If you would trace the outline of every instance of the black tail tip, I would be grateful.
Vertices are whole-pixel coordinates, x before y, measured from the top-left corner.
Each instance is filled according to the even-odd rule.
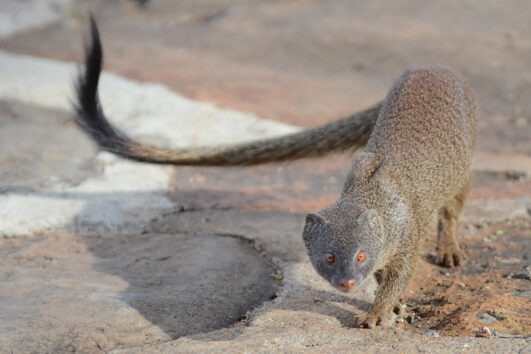
[[[97,54],[100,58],[102,55],[102,49],[99,32],[98,26],[94,16],[92,12],[90,14],[89,12],[90,34],[90,45],[86,45],[86,52],[87,56],[91,54],[92,53]]]
[[[89,16],[90,28],[92,37],[98,37],[99,39],[99,33],[94,15],[91,11],[89,14]]]
[[[84,69],[80,72],[75,86],[77,95],[77,99],[74,107],[78,113],[76,121],[80,127],[87,131],[94,126],[99,116],[99,112],[97,96],[98,83],[102,67],[103,53],[96,21],[93,14],[89,13],[90,31],[89,38],[85,38],[85,61]]]

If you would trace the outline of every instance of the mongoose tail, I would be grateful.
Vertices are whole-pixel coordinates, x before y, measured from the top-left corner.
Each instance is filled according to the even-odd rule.
[[[265,139],[234,145],[192,148],[169,148],[135,141],[109,123],[104,114],[98,99],[98,83],[102,67],[102,48],[98,29],[95,20],[91,16],[91,44],[87,47],[85,69],[80,75],[77,82],[76,123],[105,150],[123,157],[138,161],[162,164],[227,166],[242,165],[252,165],[276,161],[294,160],[299,158],[320,156],[328,153],[356,149],[366,144],[374,126],[382,105],[381,103],[349,117],[312,129],[275,138]]]

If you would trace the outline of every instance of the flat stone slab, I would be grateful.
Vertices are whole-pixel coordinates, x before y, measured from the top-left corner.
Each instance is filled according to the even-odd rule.
[[[11,101],[0,100],[0,145],[0,192],[17,191],[37,191],[46,187],[59,186],[65,187],[78,184],[88,177],[96,175],[99,169],[97,163],[93,160],[95,153],[94,147],[74,125],[69,122],[68,114],[63,111],[51,110]]]
[[[0,50],[0,96],[4,102],[2,146],[6,152],[0,161],[4,162],[0,168],[3,178],[0,184],[4,193],[0,194],[0,235],[18,236],[53,231],[123,233],[140,233],[151,218],[173,208],[174,204],[165,196],[171,169],[168,167],[134,163],[103,153],[97,155],[95,159],[87,159],[87,153],[92,157],[95,151],[88,137],[84,136],[67,119],[72,109],[73,87],[72,81],[77,75],[76,64],[10,54]],[[171,92],[164,86],[130,81],[104,72],[101,81],[103,106],[114,122],[128,133],[141,139],[145,137],[157,143],[181,146],[228,143],[236,141],[235,133],[241,141],[296,131],[296,127],[264,120],[250,114],[218,108],[210,104],[195,102]],[[97,166],[95,174],[90,171]]]
[[[229,326],[245,317],[247,311],[274,297],[277,291],[276,282],[272,276],[276,271],[249,243],[237,237],[223,236],[201,233],[191,234],[118,235],[84,237],[70,234],[49,235],[41,237],[17,239],[0,239],[0,352],[52,352],[77,351],[90,352],[123,348],[171,340],[182,336],[206,332]]]
[[[3,1],[0,5],[0,38],[5,37],[22,30],[33,27],[37,27],[52,21],[60,19],[63,16],[65,9],[71,0],[26,0],[24,1]]]

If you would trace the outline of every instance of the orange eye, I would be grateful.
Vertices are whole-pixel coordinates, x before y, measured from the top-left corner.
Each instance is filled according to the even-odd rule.
[[[365,252],[361,251],[358,254],[356,259],[358,263],[362,263],[361,262],[365,261],[366,257],[366,256]]]
[[[325,258],[327,263],[331,263],[330,264],[335,262],[335,255],[331,253],[327,253]]]

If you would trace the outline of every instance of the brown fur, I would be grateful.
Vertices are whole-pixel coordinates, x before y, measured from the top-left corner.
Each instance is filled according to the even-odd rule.
[[[365,151],[356,162],[346,181],[342,195],[336,204],[312,215],[305,228],[303,235],[311,259],[318,272],[337,286],[337,279],[352,278],[358,283],[375,273],[380,284],[373,307],[363,322],[368,327],[389,323],[391,312],[410,277],[419,255],[419,248],[433,214],[439,212],[439,231],[438,254],[439,261],[446,266],[458,266],[464,258],[455,238],[456,223],[469,187],[472,156],[475,144],[476,126],[476,105],[474,95],[464,78],[457,72],[447,67],[432,65],[407,70],[395,83],[385,101]],[[361,248],[372,258],[369,267],[354,264],[350,261]],[[324,253],[341,253],[341,264],[325,264],[320,260]],[[364,215],[369,211],[376,216],[373,226],[367,228]],[[317,218],[322,225],[315,226]]]

